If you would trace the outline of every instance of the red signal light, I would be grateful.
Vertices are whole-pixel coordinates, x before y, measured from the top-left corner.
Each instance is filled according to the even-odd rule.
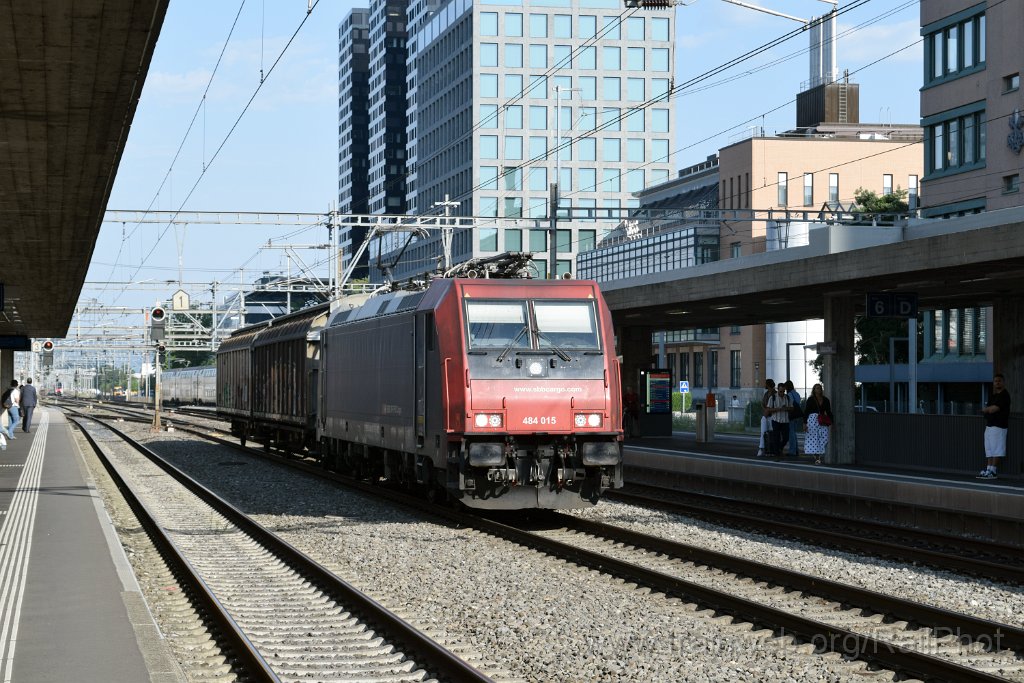
[[[151,311],[151,320],[154,322],[160,322],[164,320],[166,316],[165,310],[161,307],[154,307]]]
[[[47,351],[52,351],[54,347],[54,345],[52,341],[45,341],[42,346],[43,350],[49,352]]]

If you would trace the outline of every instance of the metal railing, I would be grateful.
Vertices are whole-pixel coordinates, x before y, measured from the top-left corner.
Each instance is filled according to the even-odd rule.
[[[985,419],[979,415],[925,415],[921,414],[864,412],[855,414],[855,461],[857,465],[933,473],[964,475],[976,475],[985,466],[984,439]],[[1011,413],[1007,441],[1007,455],[1000,464],[999,473],[1001,477],[1024,477],[1024,414]]]

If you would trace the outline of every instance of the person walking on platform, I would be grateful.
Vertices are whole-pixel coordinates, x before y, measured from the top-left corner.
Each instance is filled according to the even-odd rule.
[[[788,449],[790,457],[797,457],[799,453],[798,429],[800,425],[800,421],[804,417],[801,407],[801,398],[798,392],[796,392],[792,381],[787,379],[786,384],[787,394],[791,403],[789,415],[788,442]]]
[[[1006,457],[1006,447],[1011,398],[1004,385],[1005,379],[1002,374],[996,373],[993,378],[993,389],[986,406],[982,411],[985,415],[986,427],[984,434],[984,443],[987,465],[985,469],[981,471],[979,478],[986,479],[997,479],[997,464],[1000,458]]]
[[[27,378],[26,383],[21,389],[20,401],[22,412],[22,428],[25,433],[30,433],[32,416],[37,403],[37,391],[32,382],[32,378]]]
[[[827,448],[833,416],[830,401],[824,394],[821,383],[814,385],[805,405],[804,410],[806,435],[804,444],[805,454],[814,456],[816,464],[820,464]]]
[[[768,402],[772,422],[770,455],[779,457],[783,455],[783,446],[789,434],[788,426],[791,404],[784,382],[777,385],[777,392]]]
[[[775,384],[774,380],[769,378],[765,380],[765,390],[762,400],[763,413],[760,423],[760,435],[759,448],[757,453],[757,457],[764,457],[766,450],[771,445],[766,441],[770,438],[771,424],[770,413],[768,410],[769,400],[774,396],[775,390]]]
[[[16,439],[14,432],[20,421],[20,410],[19,406],[20,396],[19,384],[17,380],[11,380],[10,389],[3,395],[3,405],[7,410],[9,420],[8,431],[7,435],[8,439]]]

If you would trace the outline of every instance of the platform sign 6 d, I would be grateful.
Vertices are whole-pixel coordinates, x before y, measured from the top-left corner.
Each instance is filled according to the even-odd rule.
[[[918,313],[918,295],[914,293],[886,293],[867,293],[866,298],[866,315],[870,318],[916,318]]]

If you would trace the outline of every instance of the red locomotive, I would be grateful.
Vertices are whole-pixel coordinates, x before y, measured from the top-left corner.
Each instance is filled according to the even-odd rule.
[[[418,484],[461,500],[467,506],[498,509],[583,507],[595,503],[604,489],[622,485],[619,369],[615,355],[610,314],[594,281],[505,279],[437,279],[423,292],[397,292],[373,298],[358,308],[336,310],[320,333],[319,396],[316,422],[319,453],[329,467]]]

